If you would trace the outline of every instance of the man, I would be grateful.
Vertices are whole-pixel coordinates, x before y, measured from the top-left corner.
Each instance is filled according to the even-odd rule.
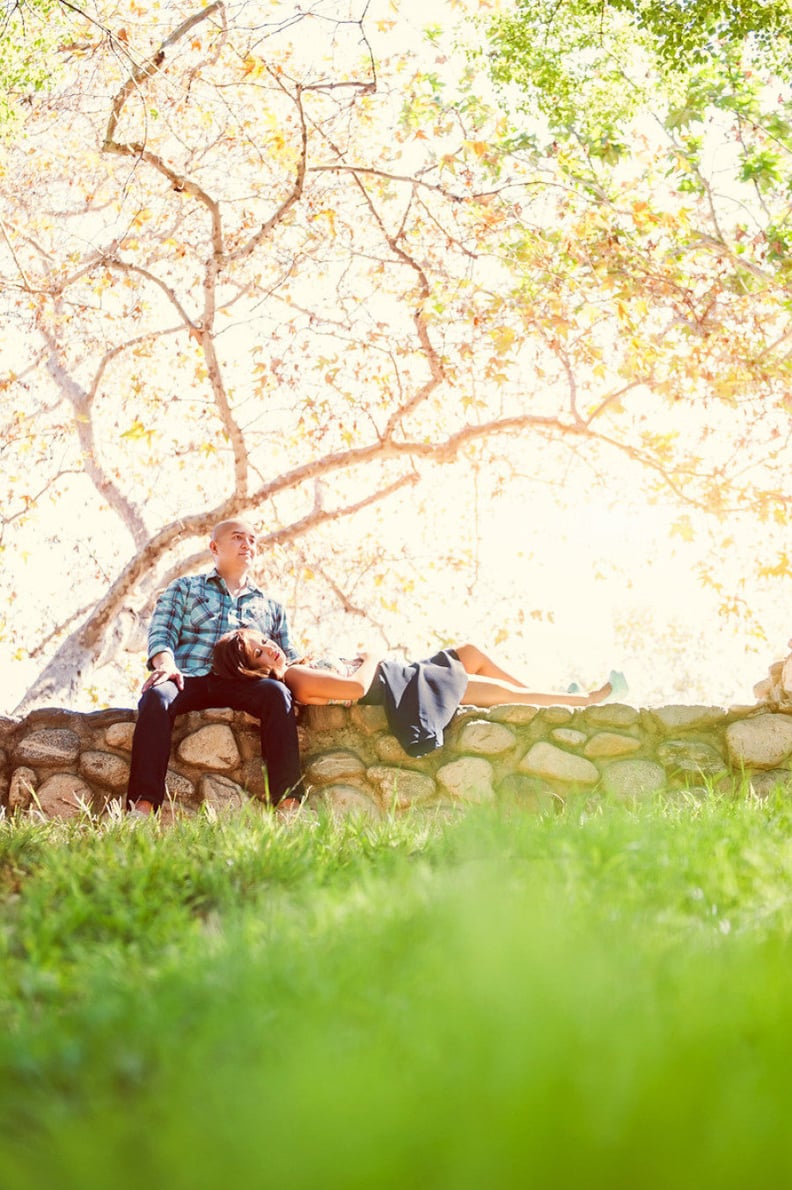
[[[163,803],[174,716],[210,707],[227,707],[247,712],[259,719],[262,755],[266,767],[270,802],[281,810],[297,809],[303,796],[296,725],[291,694],[284,683],[270,678],[243,681],[219,677],[211,673],[213,645],[226,631],[243,626],[257,628],[279,644],[289,662],[298,658],[291,644],[285,610],[251,582],[247,574],[256,554],[256,533],[245,520],[228,520],[215,525],[209,545],[216,564],[211,572],[177,579],[159,596],[148,635],[148,667],[152,672],[143,685],[133,742],[127,808],[144,815],[156,812]]]

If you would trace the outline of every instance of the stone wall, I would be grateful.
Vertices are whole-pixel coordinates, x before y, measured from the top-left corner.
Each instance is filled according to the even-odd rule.
[[[303,707],[298,731],[311,802],[375,815],[416,804],[445,805],[515,796],[528,807],[540,809],[579,791],[601,791],[619,798],[640,797],[661,788],[702,790],[703,778],[712,778],[717,788],[734,789],[747,772],[756,793],[764,796],[774,785],[792,783],[792,708],[765,702],[749,707],[672,706],[642,709],[614,703],[572,711],[560,706],[540,709],[512,704],[483,709],[464,707],[457,712],[442,749],[419,760],[408,757],[390,733],[381,707]],[[79,813],[82,806],[100,814],[126,791],[135,712],[116,708],[87,714],[55,709],[38,709],[23,720],[0,719],[0,803],[11,813],[32,809],[47,816],[67,817]],[[246,796],[264,797],[257,722],[243,713],[220,709],[188,714],[177,719],[166,786],[174,804],[194,813],[204,802],[216,808],[240,806]]]

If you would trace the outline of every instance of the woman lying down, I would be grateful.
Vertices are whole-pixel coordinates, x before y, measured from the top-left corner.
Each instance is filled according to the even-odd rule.
[[[460,704],[488,707],[506,703],[519,703],[537,706],[587,707],[627,691],[623,676],[612,671],[607,683],[589,693],[541,693],[533,691],[500,667],[478,647],[469,643],[440,651],[429,658],[407,664],[368,651],[351,660],[314,660],[288,663],[280,647],[255,629],[241,628],[223,635],[214,647],[213,670],[221,677],[249,680],[272,678],[285,682],[297,703],[307,705],[332,704],[349,706],[356,702],[384,706],[390,729],[410,756],[420,756],[443,744],[443,734]]]

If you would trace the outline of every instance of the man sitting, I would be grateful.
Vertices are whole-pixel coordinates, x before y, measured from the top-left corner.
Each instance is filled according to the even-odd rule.
[[[250,525],[243,520],[226,520],[215,526],[208,546],[216,562],[212,572],[178,579],[168,586],[157,601],[148,636],[148,667],[152,672],[143,685],[133,740],[127,808],[143,815],[158,811],[164,799],[173,721],[177,715],[211,707],[226,707],[244,711],[259,719],[262,757],[266,767],[269,802],[281,809],[298,808],[304,793],[301,781],[297,729],[290,690],[281,682],[269,677],[247,682],[215,676],[211,671],[214,645],[225,632],[238,627],[257,628],[278,644],[290,662],[299,656],[291,645],[285,609],[267,597],[247,577],[256,553],[256,533]]]

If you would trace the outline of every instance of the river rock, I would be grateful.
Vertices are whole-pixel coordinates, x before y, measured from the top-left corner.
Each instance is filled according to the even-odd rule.
[[[770,769],[778,767],[784,759],[792,753],[792,718],[782,714],[767,713],[748,719],[731,723],[726,730],[726,741],[730,759],[734,765],[762,769]]]
[[[592,759],[597,758],[614,757],[631,754],[640,749],[641,745],[640,741],[632,737],[618,733],[605,731],[597,733],[590,738],[584,750],[584,755]]]
[[[635,759],[611,761],[604,769],[602,783],[604,791],[611,796],[622,799],[645,796],[663,789],[666,783],[665,772],[661,766],[651,761]]]
[[[787,795],[792,793],[792,772],[784,769],[773,769],[752,773],[749,780],[750,787],[756,797],[765,798],[778,789]]]
[[[310,783],[322,785],[341,781],[345,778],[361,776],[365,773],[365,765],[354,752],[346,750],[337,750],[327,752],[316,757],[308,764],[305,770],[305,776]]]
[[[562,802],[551,785],[537,777],[532,777],[526,774],[512,773],[507,775],[498,787],[498,794],[506,799],[517,801],[521,808],[540,813],[547,813],[555,810]]]
[[[573,747],[578,747],[586,742],[587,736],[585,732],[572,728],[560,727],[552,730],[550,734],[552,739],[558,743]]]
[[[307,726],[314,731],[338,731],[344,728],[347,722],[347,710],[341,706],[327,705],[309,705],[304,708],[305,721]]]
[[[334,814],[343,815],[355,814],[370,818],[381,818],[381,813],[374,801],[359,788],[343,784],[331,784],[311,791],[306,800],[307,805],[314,807],[324,807]]]
[[[507,725],[482,719],[476,719],[466,722],[453,744],[453,751],[483,755],[499,755],[513,748],[517,738],[514,731]]]
[[[116,722],[107,728],[104,735],[105,742],[108,746],[122,750],[131,752],[135,726],[135,722],[126,722],[120,723]]]
[[[237,744],[242,760],[246,761],[257,758],[261,760],[261,747],[260,732],[257,725],[253,727],[245,724],[239,726],[236,733]],[[298,737],[301,730],[298,726]]]
[[[545,741],[535,742],[518,764],[518,771],[524,773],[554,780],[568,782],[579,785],[594,785],[599,779],[599,772],[595,765],[585,758],[571,754]]]
[[[80,751],[80,740],[75,732],[67,728],[45,728],[33,732],[21,740],[17,746],[15,753],[16,762],[39,766],[70,765],[76,761]]]
[[[248,760],[243,764],[241,774],[241,784],[244,791],[258,800],[266,800],[267,788],[264,766],[260,756]]]
[[[234,734],[226,724],[214,724],[203,727],[184,738],[177,749],[179,759],[198,768],[222,771],[228,771],[238,766],[241,759]]]
[[[224,811],[238,809],[242,806],[245,800],[244,794],[237,783],[226,777],[216,773],[204,773],[199,779],[197,787],[198,798],[215,809]]]
[[[0,714],[0,741],[5,747],[9,744],[16,732],[18,725],[18,721]]]
[[[620,703],[595,705],[582,709],[579,713],[587,725],[601,727],[630,727],[639,720],[639,712],[636,708]]]
[[[724,759],[715,747],[703,741],[684,739],[670,739],[661,743],[657,749],[657,758],[670,772],[677,774],[690,774],[713,775],[720,772],[726,767]]]
[[[710,707],[698,705],[670,705],[664,707],[656,708],[651,711],[651,718],[655,726],[665,733],[706,728],[718,725],[725,721],[727,713],[723,707]]]
[[[93,795],[91,789],[80,777],[67,773],[58,773],[47,778],[37,791],[33,804],[37,804],[43,814],[48,818],[68,819],[92,808]]]
[[[542,722],[549,726],[561,725],[568,722],[572,718],[573,714],[572,708],[562,705],[552,705],[541,708],[541,714]]]
[[[432,798],[436,791],[435,781],[426,774],[389,766],[373,766],[366,770],[367,779],[378,788],[383,801],[389,806],[395,803],[400,808]]]
[[[397,764],[402,764],[412,760],[404,750],[395,736],[388,734],[377,736],[375,743],[375,750],[378,758],[384,761]]]
[[[387,719],[383,706],[354,704],[350,709],[349,716],[352,724],[366,735],[372,735],[387,729]]]
[[[172,769],[168,769],[166,775],[166,800],[171,800],[180,802],[191,801],[194,797],[195,792],[193,782],[183,775]]]
[[[8,796],[8,806],[10,811],[27,808],[31,804],[32,794],[36,787],[36,774],[31,768],[21,766],[15,769],[11,777]]]
[[[440,767],[435,776],[441,791],[448,796],[474,802],[492,801],[495,795],[492,783],[494,771],[491,764],[483,758],[471,757],[464,757]]]
[[[526,704],[503,704],[490,707],[487,713],[490,721],[521,726],[529,724],[537,715],[539,711],[538,707]]]
[[[87,751],[81,754],[79,769],[82,776],[89,782],[95,782],[99,785],[114,791],[120,791],[127,788],[129,776],[129,765],[121,758],[113,754],[100,751]]]
[[[205,721],[211,723],[233,723],[235,719],[236,713],[232,708],[207,708],[202,712],[202,716]]]

